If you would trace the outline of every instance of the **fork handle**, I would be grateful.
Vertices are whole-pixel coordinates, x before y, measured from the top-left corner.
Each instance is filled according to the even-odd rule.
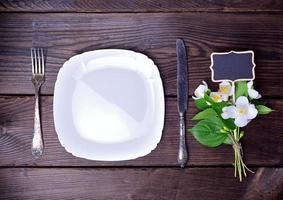
[[[185,120],[184,113],[179,113],[179,120],[180,128],[179,143],[178,160],[178,162],[181,168],[184,168],[187,162],[188,155],[186,145],[186,139],[185,124]]]
[[[34,133],[32,143],[31,151],[34,158],[38,158],[42,155],[43,151],[43,143],[42,134],[40,117],[39,102],[39,88],[36,88],[35,91],[35,105],[34,122]]]

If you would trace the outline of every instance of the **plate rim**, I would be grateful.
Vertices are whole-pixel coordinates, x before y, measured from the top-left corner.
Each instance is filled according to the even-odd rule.
[[[68,152],[77,157],[82,158],[89,160],[102,161],[118,161],[131,160],[148,155],[155,149],[160,142],[162,138],[163,134],[165,119],[165,100],[163,83],[157,65],[153,61],[153,60],[146,55],[135,51],[124,49],[101,49],[89,51],[74,55],[65,61],[61,68],[60,68],[56,79],[54,88],[53,111],[53,117],[55,129],[58,139],[62,147]],[[139,153],[139,155],[123,159],[99,159],[95,158],[95,159],[91,158],[86,155],[79,155],[70,148],[64,143],[64,139],[63,134],[58,131],[58,125],[56,121],[57,115],[56,109],[57,111],[56,105],[57,99],[56,101],[57,96],[56,94],[58,90],[58,86],[62,78],[59,78],[62,76],[64,70],[68,69],[66,66],[71,64],[72,60],[79,58],[83,58],[84,55],[102,53],[106,53],[128,53],[141,56],[145,59],[149,60],[154,68],[156,81],[159,82],[155,84],[159,87],[160,96],[159,99],[159,104],[159,108],[160,108],[159,112],[161,112],[160,117],[155,123],[159,123],[155,127],[155,131],[159,133],[155,140],[154,145],[150,145],[150,147],[143,153]],[[152,97],[156,97],[155,95]],[[154,103],[156,104],[156,100]]]

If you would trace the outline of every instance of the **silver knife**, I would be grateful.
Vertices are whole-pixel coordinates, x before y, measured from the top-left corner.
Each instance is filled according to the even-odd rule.
[[[187,109],[188,91],[188,83],[187,58],[185,45],[183,41],[184,40],[178,39],[176,41],[177,63],[177,94],[178,108],[179,116],[180,132],[180,136],[178,156],[178,162],[179,164],[182,168],[186,166],[188,155],[186,145],[186,140],[185,117],[185,113]]]

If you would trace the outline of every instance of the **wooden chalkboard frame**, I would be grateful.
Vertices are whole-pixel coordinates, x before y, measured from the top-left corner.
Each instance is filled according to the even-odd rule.
[[[211,74],[211,80],[214,82],[231,81],[229,82],[246,81],[254,80],[255,78],[255,69],[256,65],[254,61],[254,51],[250,50],[244,51],[236,51],[232,50],[228,52],[213,52],[210,57],[211,61],[211,63],[210,68],[212,73]],[[249,78],[242,78],[234,80],[227,79],[215,80],[214,78],[214,74],[215,72],[213,68],[214,64],[214,61],[213,56],[216,55],[228,55],[232,53],[237,54],[251,54],[252,56],[252,65],[253,63],[252,72],[252,76],[249,80]]]

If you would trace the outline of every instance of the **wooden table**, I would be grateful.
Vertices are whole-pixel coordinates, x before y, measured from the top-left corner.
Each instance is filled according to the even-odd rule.
[[[283,198],[283,53],[283,1],[277,0],[178,0],[166,0],[162,1],[148,0],[93,0],[1,0],[0,5],[0,163],[0,199],[80,199],[122,200],[126,199],[171,200],[202,199],[278,199]],[[77,158],[68,153],[60,146],[54,127],[52,107],[54,85],[58,71],[64,62],[73,55],[87,51],[106,48],[123,48],[141,52],[152,58],[159,68],[165,89],[166,99],[166,107],[165,126],[161,142],[153,152],[147,156],[135,160],[120,162],[98,162]],[[257,89],[263,93],[263,98],[269,106],[276,110],[268,116],[260,116],[245,129],[247,134],[243,141],[246,163],[257,173],[251,174],[241,183],[233,175],[233,154],[231,146],[226,145],[216,149],[206,148],[197,143],[190,134],[187,138],[189,153],[189,166],[184,169],[179,168],[176,160],[178,145],[178,123],[176,99],[176,65],[175,42],[176,38],[183,38],[188,46],[189,66],[189,80],[190,96],[201,80],[210,80],[210,54],[215,51],[244,50],[255,50]],[[31,78],[30,47],[42,47],[47,49],[46,81],[42,88],[41,104],[45,150],[43,159],[33,160],[30,151],[33,128],[34,93]],[[192,126],[191,116],[197,112],[190,99],[187,120],[188,127]]]

